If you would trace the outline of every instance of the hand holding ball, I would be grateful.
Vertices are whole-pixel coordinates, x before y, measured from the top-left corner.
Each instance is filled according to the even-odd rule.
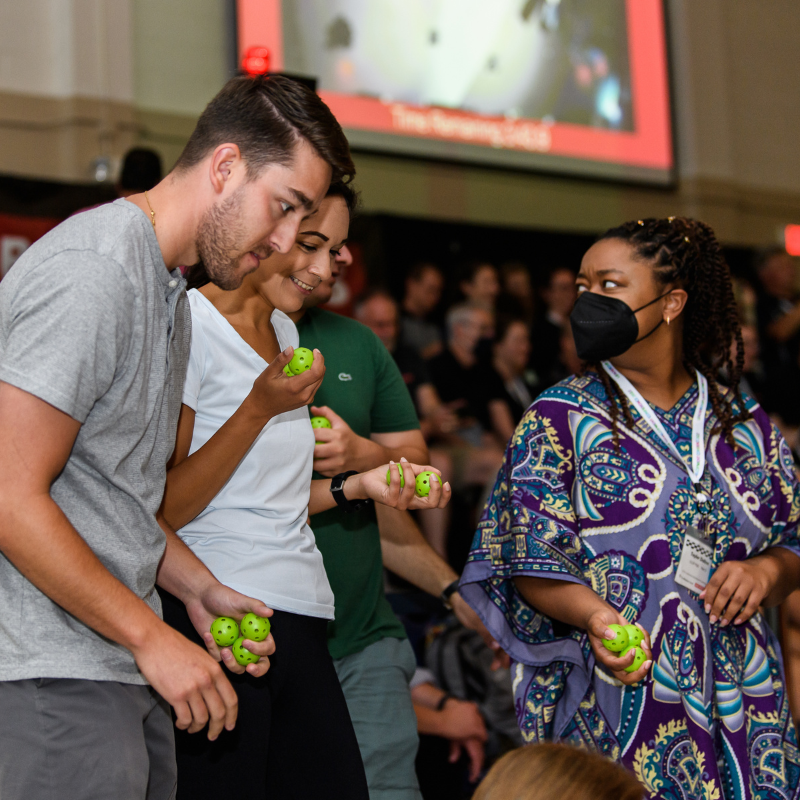
[[[400,479],[400,488],[403,489],[405,485],[405,483],[402,464],[396,464],[399,471]],[[387,485],[391,485],[391,467],[387,471],[386,479]]]
[[[301,373],[311,368],[314,360],[313,352],[309,349],[304,347],[298,347],[294,349],[293,356],[289,363],[284,366],[283,371],[287,376],[292,377]]]
[[[317,429],[324,428],[331,429],[332,425],[330,421],[325,417],[323,416],[312,416],[311,419],[311,423],[312,429]],[[320,442],[315,442],[315,444],[323,444]]]
[[[625,673],[632,673],[638,670],[648,658],[640,645],[644,638],[644,632],[636,625],[624,625],[612,624],[607,627],[616,635],[613,639],[602,639],[605,648],[623,658],[632,648],[634,652],[634,659],[631,665],[625,668]]]
[[[257,642],[265,641],[270,632],[271,625],[269,620],[250,612],[242,620],[239,625],[232,617],[218,617],[212,624],[210,630],[216,644],[221,647],[231,647],[234,658],[242,666],[252,663],[256,663],[260,660],[260,656],[253,654],[242,645],[245,639]]]
[[[431,471],[423,471],[416,476],[415,481],[415,494],[419,497],[426,497],[430,495],[431,481],[434,480],[439,481],[440,479],[436,473]],[[400,476],[400,486],[403,490],[405,483],[402,465],[397,464]],[[386,479],[387,485],[391,484],[391,469],[388,469]]]

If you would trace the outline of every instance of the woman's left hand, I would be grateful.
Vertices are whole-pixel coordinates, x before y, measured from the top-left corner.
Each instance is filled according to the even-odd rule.
[[[402,458],[400,464],[403,469],[404,488],[400,489],[400,477],[398,464],[393,462],[351,477],[346,480],[356,482],[356,496],[368,498],[385,505],[403,510],[420,510],[442,508],[450,501],[451,489],[449,483],[442,484],[440,471],[431,466],[422,466],[411,463]],[[438,475],[440,480],[430,480],[430,494],[426,497],[416,496],[416,475],[424,471],[430,471]],[[347,482],[345,488],[345,496],[350,497]],[[387,485],[387,470],[390,474],[391,480]]]
[[[711,625],[718,620],[723,628],[732,622],[737,625],[745,622],[753,615],[772,589],[771,581],[767,570],[760,568],[759,564],[745,561],[724,561],[715,572],[706,587],[699,595],[700,599],[705,601],[705,610],[710,616]]]

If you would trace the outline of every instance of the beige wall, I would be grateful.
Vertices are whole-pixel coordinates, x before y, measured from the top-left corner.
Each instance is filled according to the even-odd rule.
[[[630,217],[684,213],[707,219],[726,242],[745,244],[778,243],[783,225],[800,221],[800,160],[795,143],[800,131],[800,60],[795,39],[800,26],[800,3],[795,0],[668,0],[679,173],[675,189],[658,189],[360,153],[356,157],[365,210],[491,224],[593,232]],[[224,0],[30,0],[0,4],[0,172],[85,181],[91,159],[103,149],[118,158],[135,140],[159,148],[168,164],[173,163],[203,106],[225,81],[226,69]]]

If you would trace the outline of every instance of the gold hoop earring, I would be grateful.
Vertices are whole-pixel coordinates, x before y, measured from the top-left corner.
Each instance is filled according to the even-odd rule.
[[[670,324],[670,318],[668,315],[666,318],[667,325],[669,326]]]

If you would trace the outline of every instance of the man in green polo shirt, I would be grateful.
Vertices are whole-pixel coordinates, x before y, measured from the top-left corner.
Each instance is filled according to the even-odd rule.
[[[373,506],[346,515],[339,507],[313,516],[311,523],[335,597],[336,619],[329,626],[329,645],[352,718],[364,762],[372,800],[420,800],[414,765],[418,742],[416,723],[408,685],[416,666],[413,651],[384,594],[381,540],[383,536],[387,567],[435,596],[445,592],[459,619],[473,628],[481,623],[455,590],[457,574],[429,547],[406,511],[381,514],[380,532]],[[326,361],[326,374],[311,411],[329,418],[333,428],[316,430],[315,477],[331,477],[348,469],[365,470],[404,457],[413,463],[427,463],[428,455],[411,398],[391,355],[369,328],[349,318],[315,307],[328,301],[340,269],[350,257],[345,246],[335,263],[331,280],[322,282],[308,298],[302,311],[292,316],[298,327],[301,346],[323,350]]]

